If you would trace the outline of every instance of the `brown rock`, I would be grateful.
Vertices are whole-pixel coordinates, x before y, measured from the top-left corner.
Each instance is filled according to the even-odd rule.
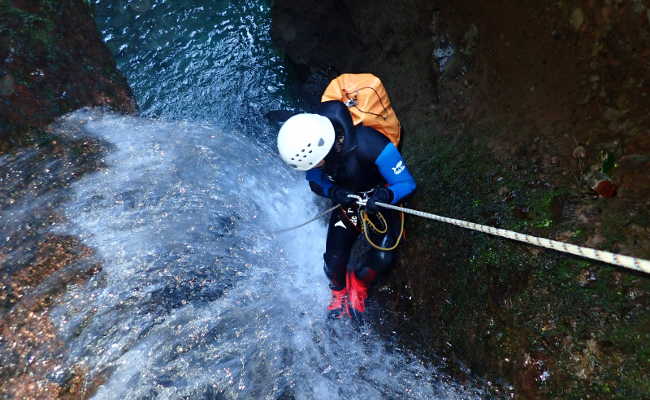
[[[55,8],[45,7],[43,1],[12,1],[12,7],[2,8],[3,30],[11,36],[10,46],[0,42],[0,53],[9,52],[9,57],[0,57],[5,75],[0,77],[0,99],[9,103],[12,107],[0,106],[0,141],[15,144],[20,143],[28,132],[42,130],[58,116],[85,106],[107,106],[121,112],[135,112],[137,107],[126,80],[117,69],[111,53],[102,41],[86,1],[62,0],[57,2]],[[31,29],[22,29],[28,24]],[[28,21],[42,21],[35,24]],[[47,46],[41,45],[46,40]]]

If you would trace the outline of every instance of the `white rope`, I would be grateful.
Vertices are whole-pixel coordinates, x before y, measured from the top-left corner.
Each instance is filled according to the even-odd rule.
[[[639,271],[650,273],[650,261],[643,259],[632,257],[575,245],[567,243],[529,235],[512,231],[441,216],[379,202],[375,202],[382,207],[399,211],[425,218],[447,223],[469,229],[511,239],[530,244],[580,256]]]
[[[279,230],[268,232],[271,234],[278,234],[283,233],[297,229],[310,223],[318,219],[324,215],[329,213],[333,211],[341,206],[342,205],[338,204],[320,213],[311,219],[299,225]]]

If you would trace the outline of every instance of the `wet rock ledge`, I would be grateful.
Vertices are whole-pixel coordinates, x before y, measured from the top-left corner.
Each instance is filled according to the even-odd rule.
[[[58,116],[85,106],[108,106],[122,112],[132,112],[136,110],[136,105],[125,78],[119,73],[109,50],[102,41],[97,30],[88,1],[79,0],[0,0],[0,151],[14,145],[32,141],[41,136],[44,128]]]
[[[648,259],[650,255],[650,101],[650,2],[646,0],[565,0],[554,2],[502,0],[497,2],[408,0],[404,1],[334,0],[295,2],[276,0],[273,5],[272,37],[293,65],[298,94],[315,102],[328,79],[342,72],[373,72],[382,78],[406,131],[401,148],[420,185],[409,206],[439,214]],[[495,385],[495,392],[512,385],[517,399],[650,399],[650,276],[416,218],[408,218],[408,242],[402,246],[401,266],[389,284],[392,294],[382,296],[387,308],[401,323],[405,344],[450,360],[460,360]]]
[[[105,144],[87,140],[57,138],[48,127],[58,116],[86,106],[105,106],[124,113],[135,112],[137,107],[126,81],[117,69],[111,54],[99,36],[88,1],[80,0],[0,0],[0,209],[8,220],[0,221],[0,234],[3,238],[0,248],[0,399],[19,399],[90,398],[102,379],[88,381],[84,365],[65,366],[66,345],[57,337],[57,330],[50,316],[50,308],[65,291],[67,286],[81,284],[102,269],[92,249],[85,247],[77,237],[52,234],[52,228],[64,221],[58,206],[65,200],[63,191],[57,189],[66,187],[85,174],[100,169],[103,164],[101,155],[107,150]],[[80,127],[63,125],[56,128],[72,132]]]

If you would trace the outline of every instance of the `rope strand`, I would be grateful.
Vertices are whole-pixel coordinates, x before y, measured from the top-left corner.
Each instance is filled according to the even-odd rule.
[[[276,234],[283,233],[297,229],[302,227],[306,225],[335,210],[342,206],[339,204],[336,205],[320,213],[311,219],[303,223],[296,226],[291,227],[275,231],[271,231],[270,233],[272,234]]]
[[[365,211],[362,211],[362,224],[365,237],[372,246],[381,250],[389,251],[395,249],[399,243],[402,236],[404,225],[404,213],[453,225],[460,227],[514,240],[578,256],[595,260],[633,270],[650,274],[650,260],[643,259],[590,248],[516,232],[437,215],[381,202],[374,203],[384,208],[402,212],[401,217],[401,229],[400,234],[394,246],[387,248],[380,247],[371,241],[367,232]],[[328,209],[309,220],[297,226],[271,232],[273,234],[283,233],[300,228],[339,208],[339,204]],[[377,229],[371,221],[369,221],[373,229]]]
[[[446,223],[469,229],[507,238],[534,245],[591,259],[650,274],[650,260],[642,259],[594,249],[567,243],[515,232],[507,230],[450,218],[384,203],[376,202],[376,204],[385,208],[403,212],[421,217]]]

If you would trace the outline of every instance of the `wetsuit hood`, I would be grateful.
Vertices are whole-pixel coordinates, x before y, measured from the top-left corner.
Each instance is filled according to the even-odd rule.
[[[356,148],[356,137],[354,127],[350,113],[346,105],[339,101],[331,100],[319,104],[315,112],[326,117],[331,121],[335,128],[340,127],[343,133],[344,137],[343,145],[341,151],[341,155],[347,154]]]

